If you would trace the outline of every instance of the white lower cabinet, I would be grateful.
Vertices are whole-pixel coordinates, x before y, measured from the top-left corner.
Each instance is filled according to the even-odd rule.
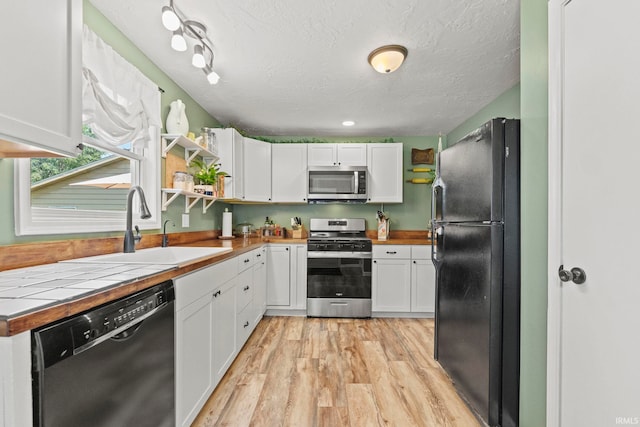
[[[177,425],[188,426],[195,418],[213,390],[215,380],[213,354],[213,327],[214,323],[213,308],[213,296],[195,302],[176,313],[176,407]]]
[[[235,357],[236,346],[235,339],[235,290],[237,282],[238,259],[234,258],[174,279],[176,296],[175,310],[176,314],[176,425],[189,426],[204,405],[220,379]]]
[[[411,306],[411,265],[410,260],[411,254],[411,250],[410,246],[402,245],[374,245],[372,249],[372,255],[373,259],[372,268],[372,312],[410,312]]]
[[[233,361],[237,353],[236,333],[235,329],[236,323],[236,306],[235,302],[236,296],[235,292],[238,284],[238,278],[234,278],[214,291],[213,296],[213,362],[215,379],[214,384],[214,389]]]
[[[435,269],[431,259],[431,247],[426,245],[414,245],[412,248],[411,281],[411,312],[435,313]]]
[[[33,425],[33,420],[31,364],[31,332],[27,331],[8,337],[0,337],[0,386],[0,427],[29,427]]]
[[[290,288],[290,273],[291,249],[289,245],[269,245],[267,249],[267,306],[289,306],[291,301]]]
[[[418,313],[432,315],[435,311],[435,270],[431,261],[430,245],[373,245],[372,282],[372,312]]]
[[[252,305],[253,305],[254,323],[256,326],[262,318],[266,310],[267,290],[267,254],[266,247],[262,247],[254,254],[257,260],[252,268],[254,289]]]
[[[276,244],[270,243],[267,249],[267,309],[272,310],[306,310],[307,245],[294,245]]]
[[[236,288],[236,333],[237,351],[239,351],[242,347],[255,327],[255,318],[253,312],[254,280],[253,282],[253,266],[257,260],[252,252],[247,254],[248,263],[239,267],[244,269],[238,276],[238,284]]]

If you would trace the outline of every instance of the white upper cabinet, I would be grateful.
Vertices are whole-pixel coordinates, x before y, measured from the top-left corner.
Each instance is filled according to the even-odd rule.
[[[221,170],[226,172],[231,176],[225,178],[224,195],[224,199],[236,199],[240,200],[244,199],[243,164],[243,137],[234,128],[221,128],[213,130],[217,140],[219,160]]]
[[[26,144],[67,156],[75,156],[79,152],[76,147],[81,141],[82,122],[81,97],[82,0],[30,0],[3,2],[0,17],[0,55],[3,64],[0,88],[0,140]]]
[[[371,143],[367,144],[367,163],[369,173],[368,192],[368,202],[375,203],[403,203],[403,143]]]
[[[367,144],[361,143],[349,143],[343,144],[323,143],[308,144],[308,166],[367,166]]]
[[[266,142],[244,137],[243,157],[244,155],[244,200],[248,201],[263,202],[271,201],[271,144]]]
[[[281,144],[272,144],[271,151],[272,194],[271,201],[285,203],[307,203],[307,144],[295,143],[283,143]]]

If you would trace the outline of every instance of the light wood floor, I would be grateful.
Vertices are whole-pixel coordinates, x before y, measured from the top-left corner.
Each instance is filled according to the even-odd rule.
[[[448,377],[433,359],[433,319],[316,319],[300,317],[265,317],[261,322],[195,421],[193,427],[216,426],[337,426],[462,426],[466,427],[479,426],[474,416],[456,393]]]

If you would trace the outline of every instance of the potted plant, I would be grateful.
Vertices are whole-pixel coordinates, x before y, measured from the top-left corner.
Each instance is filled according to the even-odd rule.
[[[191,163],[195,169],[194,176],[198,183],[205,186],[205,195],[214,195],[214,190],[217,194],[215,196],[222,197],[223,190],[223,178],[229,175],[225,172],[220,170],[220,164],[216,163],[208,164],[202,160],[198,159],[194,159]],[[221,187],[222,191],[219,191]]]

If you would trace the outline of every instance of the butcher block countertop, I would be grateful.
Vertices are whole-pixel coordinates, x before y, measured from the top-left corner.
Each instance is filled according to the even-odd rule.
[[[32,245],[16,245],[0,248],[0,257],[4,267],[17,268],[13,270],[0,271],[0,291],[18,298],[24,293],[25,299],[0,299],[0,336],[12,336],[85,311],[108,302],[122,298],[165,281],[252,250],[266,243],[297,244],[306,244],[307,239],[275,238],[271,239],[255,237],[248,239],[238,238],[227,240],[218,239],[216,232],[195,233],[187,237],[170,235],[171,245],[197,247],[229,247],[230,251],[200,258],[194,261],[178,265],[125,265],[113,264],[109,266],[96,266],[103,273],[101,278],[94,278],[96,270],[87,265],[84,269],[72,261],[77,258],[117,252],[111,248],[120,247],[122,238],[90,239],[84,241],[54,242]],[[427,245],[426,231],[423,236],[397,234],[386,241],[378,241],[375,233],[368,233],[374,245]],[[48,290],[37,289],[38,293],[28,295],[28,287],[22,286],[31,279],[22,278],[47,275],[50,282],[32,284],[33,288],[52,288]],[[147,245],[141,245],[140,249],[159,246],[158,235],[146,237]],[[65,280],[77,282],[68,287],[58,288],[47,284],[55,280]],[[10,286],[9,280],[22,281],[18,288]],[[34,261],[29,261],[29,257],[19,256],[29,252]],[[50,258],[52,253],[58,254],[58,258]],[[63,264],[56,264],[57,261],[70,261]],[[32,275],[22,274],[28,271]]]

